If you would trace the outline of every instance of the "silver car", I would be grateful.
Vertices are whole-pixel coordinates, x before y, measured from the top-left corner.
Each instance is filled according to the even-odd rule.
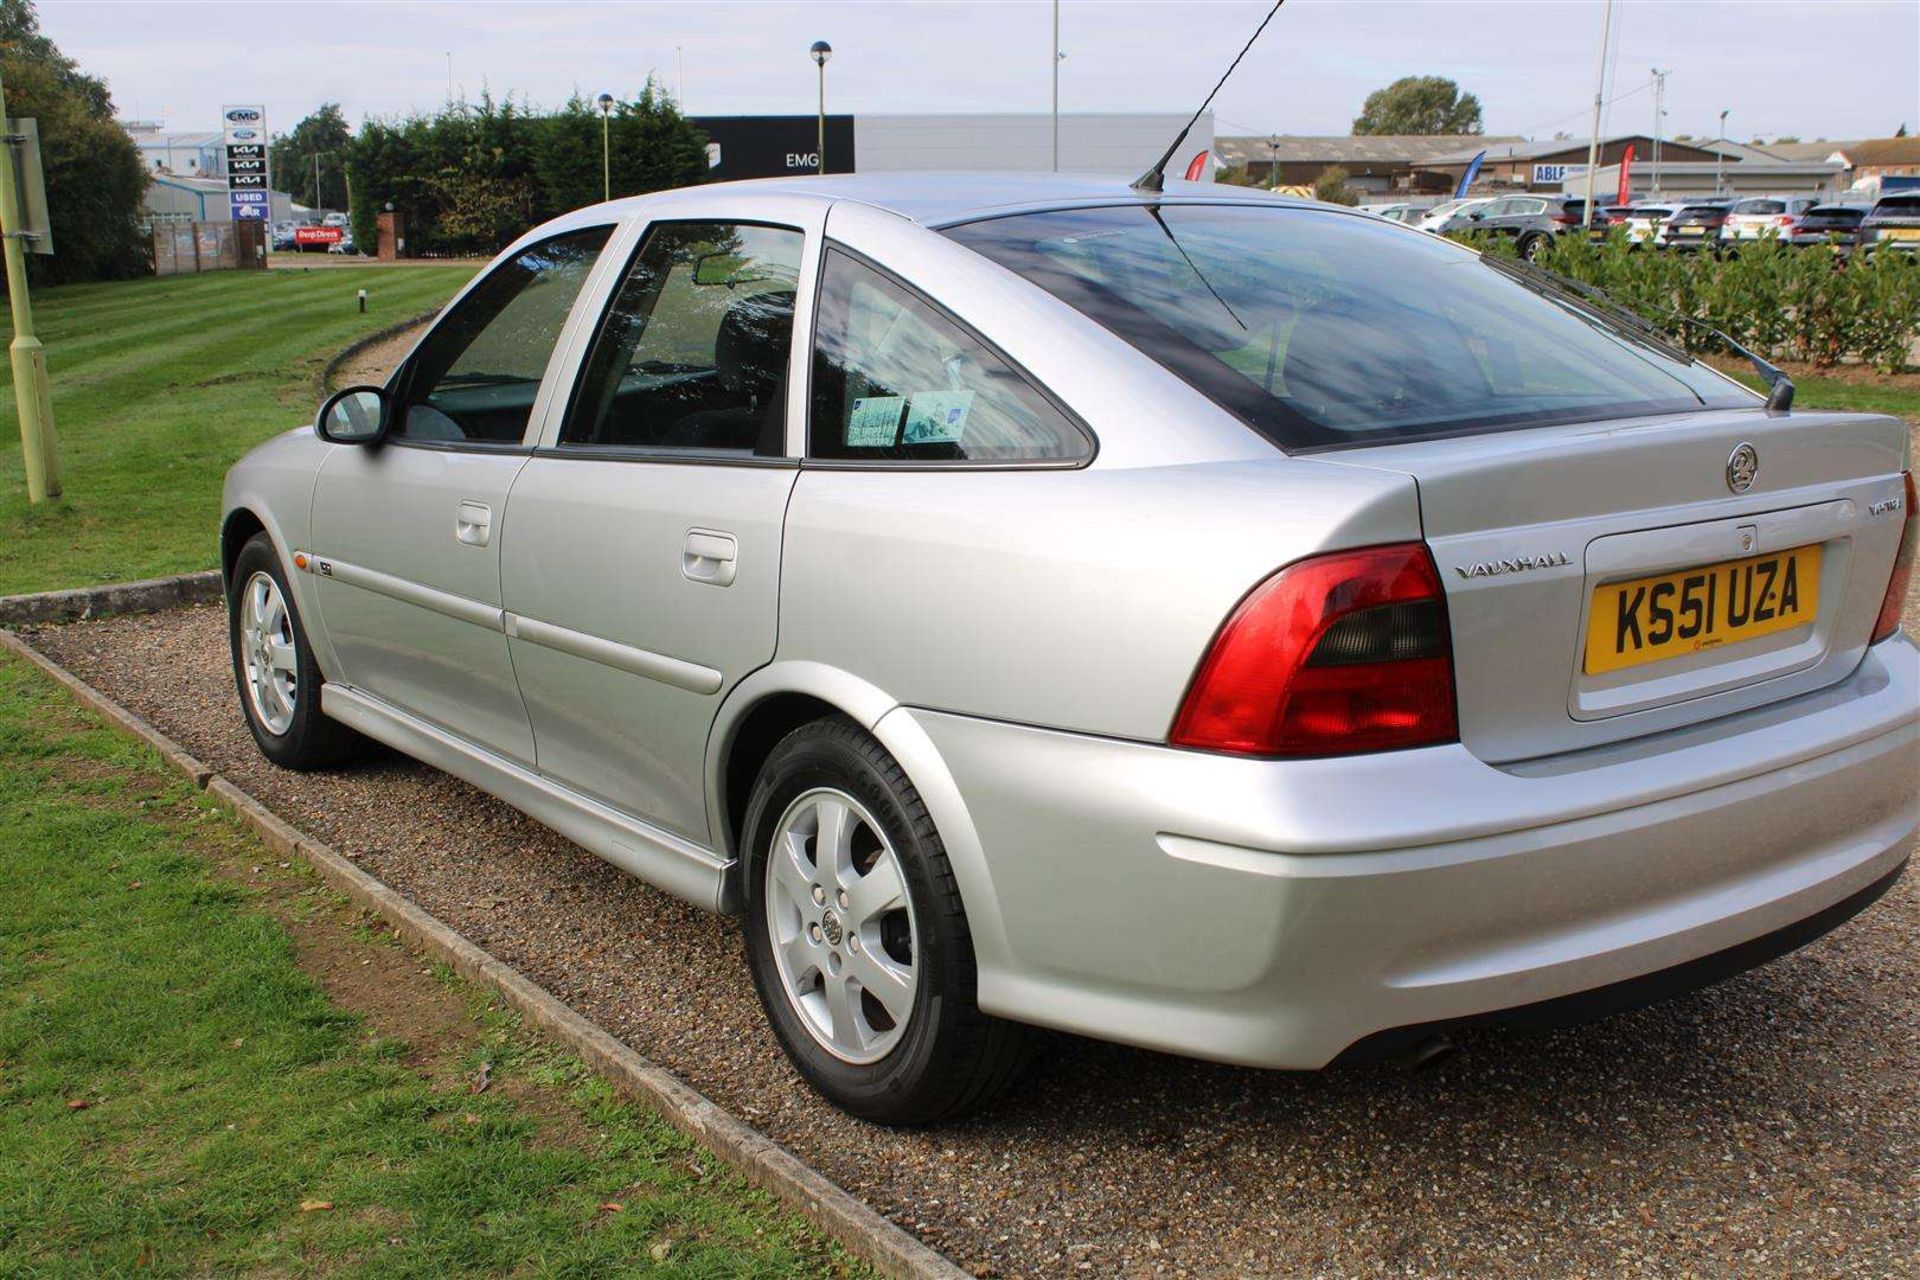
[[[1799,945],[1859,911],[1900,875],[1920,813],[1920,651],[1896,629],[1914,546],[1905,426],[1888,416],[1770,411],[1740,385],[1524,269],[1362,213],[1212,185],[981,175],[837,177],[705,186],[586,208],[526,234],[460,294],[385,386],[351,388],[232,468],[221,536],[239,700],[262,752],[295,770],[341,766],[365,735],[463,777],[669,894],[742,917],[748,962],[773,1028],[801,1074],[842,1109],[882,1122],[929,1123],[980,1105],[1015,1079],[1036,1025],[1226,1062],[1290,1069],[1427,1049],[1462,1023],[1590,1017],[1712,981]]]

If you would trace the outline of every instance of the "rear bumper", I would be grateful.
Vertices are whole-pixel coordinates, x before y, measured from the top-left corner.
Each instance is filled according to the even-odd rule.
[[[909,710],[948,765],[977,835],[998,924],[980,955],[982,1007],[1007,1017],[1193,1056],[1268,1067],[1316,1068],[1382,1032],[1469,1020],[1628,983],[1791,932],[1886,880],[1905,861],[1920,812],[1920,650],[1902,637],[1873,647],[1850,679],[1820,692],[1650,739],[1498,769],[1456,746],[1333,760],[1282,762],[1243,760]]]

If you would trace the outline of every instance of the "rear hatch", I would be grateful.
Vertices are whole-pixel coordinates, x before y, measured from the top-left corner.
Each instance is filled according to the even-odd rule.
[[[1401,472],[1417,483],[1423,530],[1447,588],[1463,743],[1483,759],[1498,763],[1575,750],[1691,724],[1816,689],[1846,676],[1862,658],[1892,569],[1904,517],[1901,477],[1908,437],[1903,423],[1880,416],[1729,410],[1472,436],[1322,455],[1327,460]]]

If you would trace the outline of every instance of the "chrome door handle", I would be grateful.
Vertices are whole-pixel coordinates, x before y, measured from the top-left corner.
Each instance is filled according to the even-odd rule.
[[[459,505],[456,518],[456,538],[463,544],[483,547],[488,545],[490,539],[491,509],[484,504],[472,501],[462,501]]]
[[[727,586],[735,581],[737,562],[737,540],[733,535],[719,531],[694,529],[687,532],[683,546],[682,574],[691,581],[708,585]]]

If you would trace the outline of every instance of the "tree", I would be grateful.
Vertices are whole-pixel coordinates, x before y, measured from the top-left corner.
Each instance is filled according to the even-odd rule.
[[[697,183],[706,172],[705,136],[681,116],[671,99],[650,82],[636,100],[615,103],[607,122],[611,195],[619,197]],[[603,192],[601,117],[598,109],[575,94],[559,113],[543,120],[533,162],[547,208],[556,213],[600,202]]]
[[[345,168],[352,137],[339,104],[329,101],[298,122],[291,131],[274,138],[270,153],[273,175],[280,189],[288,191],[296,202],[313,209],[338,208],[346,206]],[[320,161],[316,186],[316,156]]]
[[[112,102],[104,82],[83,73],[39,31],[37,15],[31,0],[0,0],[0,76],[4,76],[8,115],[37,120],[55,255],[27,255],[32,283],[122,278],[147,271],[145,239],[141,231],[141,210],[148,179],[138,151],[129,135],[114,121]]]
[[[1315,199],[1330,203],[1352,206],[1359,204],[1359,194],[1347,185],[1349,174],[1347,170],[1339,166],[1332,166],[1322,171],[1313,183],[1313,195]]]
[[[1482,108],[1475,94],[1463,93],[1453,80],[1437,76],[1405,77],[1368,95],[1352,127],[1353,135],[1400,135],[1475,134],[1482,130]]]

